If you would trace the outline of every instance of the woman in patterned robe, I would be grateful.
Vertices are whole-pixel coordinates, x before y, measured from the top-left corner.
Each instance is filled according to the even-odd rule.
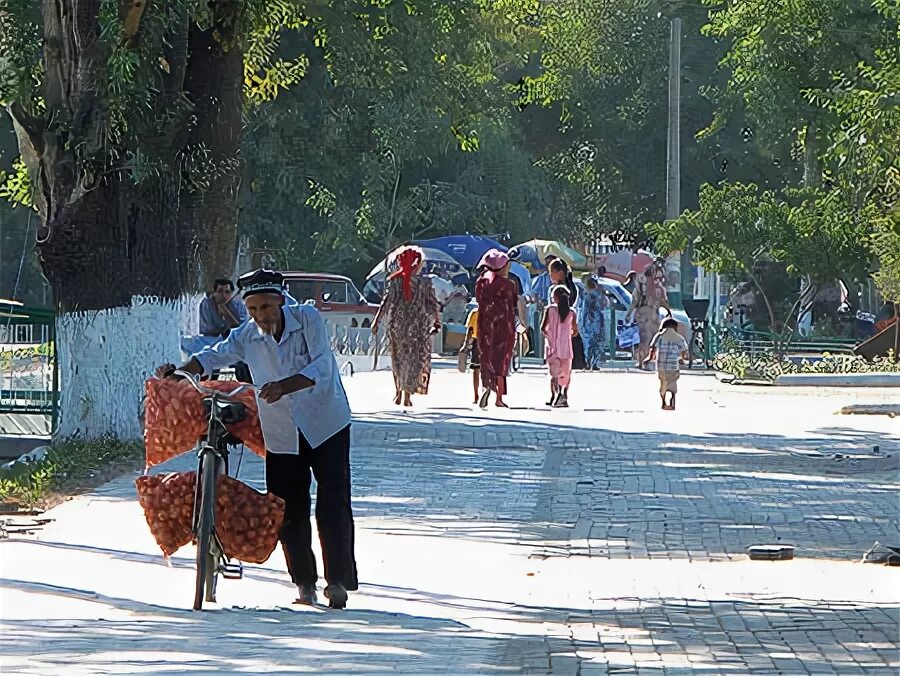
[[[386,315],[387,327],[392,359],[392,370],[396,389],[394,401],[396,405],[412,406],[412,394],[427,394],[430,380],[432,347],[432,333],[435,326],[440,326],[440,311],[431,279],[419,275],[425,263],[422,251],[416,247],[407,247],[397,255],[399,269],[388,278],[385,297],[372,325],[373,332],[377,332],[382,317]]]
[[[484,271],[476,282],[475,293],[479,310],[478,321],[478,341],[482,383],[485,389],[480,401],[481,408],[486,408],[491,391],[496,393],[496,406],[502,408],[508,407],[502,398],[506,392],[506,382],[516,338],[515,323],[518,307],[518,298],[516,286],[509,278],[510,259],[506,253],[493,249],[485,254],[480,266]]]
[[[639,327],[640,343],[634,347],[634,356],[637,368],[647,370],[644,362],[650,353],[650,342],[659,330],[660,326],[660,321],[659,311],[662,306],[668,309],[668,300],[663,280],[656,277],[653,266],[649,266],[637,279],[637,285],[632,299],[632,303],[625,318],[626,324],[632,316]]]

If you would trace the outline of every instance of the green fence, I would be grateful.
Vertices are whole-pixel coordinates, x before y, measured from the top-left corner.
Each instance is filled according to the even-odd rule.
[[[58,411],[59,383],[55,345],[55,314],[50,310],[26,307],[14,301],[0,300],[0,413],[43,415],[51,417],[51,429],[55,429]]]
[[[825,354],[852,354],[857,341],[849,338],[804,338],[790,331],[778,334],[770,332],[746,330],[725,330],[713,328],[710,332],[716,335],[713,345],[712,355],[724,351],[736,351],[746,353],[752,358],[765,354],[774,354],[780,357],[795,357],[800,358],[819,357]]]

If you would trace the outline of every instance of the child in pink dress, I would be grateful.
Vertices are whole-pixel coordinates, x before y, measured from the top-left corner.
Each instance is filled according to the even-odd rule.
[[[568,407],[567,393],[570,382],[573,358],[572,339],[578,332],[575,312],[570,305],[569,289],[561,284],[550,289],[551,305],[545,310],[541,330],[545,340],[545,358],[550,371],[552,396],[550,404],[553,407]]]

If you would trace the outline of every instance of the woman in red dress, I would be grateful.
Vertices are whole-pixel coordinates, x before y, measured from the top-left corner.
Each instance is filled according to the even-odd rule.
[[[479,266],[483,270],[475,286],[476,301],[479,309],[478,320],[478,336],[482,383],[485,389],[480,401],[480,408],[486,408],[492,391],[496,394],[496,406],[502,408],[508,407],[502,398],[506,392],[506,380],[515,343],[515,321],[518,304],[517,290],[513,281],[509,279],[510,260],[508,255],[493,248],[485,254]]]

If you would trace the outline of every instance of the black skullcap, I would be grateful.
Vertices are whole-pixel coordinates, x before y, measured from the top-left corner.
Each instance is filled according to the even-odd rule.
[[[284,280],[283,275],[279,272],[262,268],[241,275],[238,281],[238,287],[241,291],[244,298],[255,294],[266,293],[282,295],[284,291]]]

